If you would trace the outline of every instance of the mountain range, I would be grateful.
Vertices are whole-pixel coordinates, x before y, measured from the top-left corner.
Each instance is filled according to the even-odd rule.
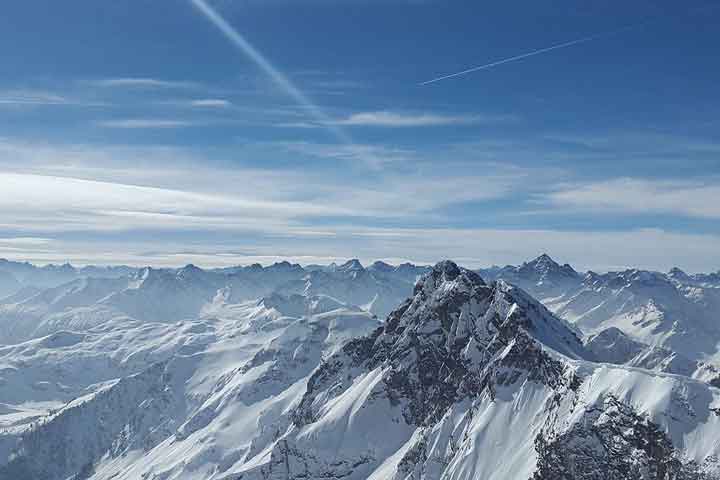
[[[39,267],[0,260],[0,426],[0,479],[214,479],[572,479],[720,479],[720,331],[720,274],[687,274],[677,269],[664,273],[635,270],[583,274],[544,255],[521,265],[471,271],[447,260],[431,266],[348,263],[304,266],[287,263],[206,270],[190,265],[179,269]]]

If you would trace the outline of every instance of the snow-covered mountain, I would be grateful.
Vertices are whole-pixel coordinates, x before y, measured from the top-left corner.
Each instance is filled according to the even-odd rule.
[[[15,291],[7,292],[7,294],[13,293],[23,286],[33,286],[43,288],[54,287],[82,277],[101,278],[113,278],[126,276],[132,274],[136,269],[124,266],[110,267],[103,267],[91,266],[76,268],[69,264],[57,265],[52,264],[39,267],[27,262],[15,262],[0,258],[0,279],[5,275],[11,275],[18,284]]]
[[[720,288],[681,284],[672,280],[665,274],[632,269],[621,272],[613,272],[601,275],[590,272],[584,278],[580,288],[571,290],[563,296],[546,300],[546,304],[558,315],[572,322],[587,334],[595,334],[610,327],[616,327],[635,340],[651,346],[669,349],[693,360],[716,362],[720,360]]]
[[[12,273],[6,271],[0,270],[0,298],[10,295],[16,292],[21,289],[21,285]]]
[[[697,274],[688,274],[676,267],[668,271],[668,277],[682,285],[691,285],[709,287],[720,287],[720,271],[708,274],[701,273]]]
[[[720,365],[720,286],[715,284],[715,274],[702,274],[688,275],[678,269],[665,273],[633,269],[602,274],[591,272],[581,275],[567,264],[562,266],[545,254],[518,267],[509,266],[479,271],[482,275],[502,279],[519,286],[537,298],[558,316],[570,322],[587,336],[595,336],[611,328],[618,329],[634,341],[662,351],[669,350],[690,361],[708,362]]]
[[[616,327],[610,327],[596,334],[589,336],[585,343],[587,348],[592,354],[592,358],[596,361],[630,366],[657,371],[682,375],[708,382],[713,386],[720,387],[720,369],[713,365],[693,360],[666,348],[649,346],[632,339]]]
[[[568,264],[561,265],[556,262],[547,254],[543,254],[536,258],[519,266],[496,267],[478,270],[481,276],[489,280],[501,279],[525,289],[537,298],[547,299],[563,295],[577,288],[582,281],[582,276]]]
[[[348,340],[372,331],[380,324],[371,314],[326,297],[272,297],[235,305],[218,301],[197,319],[168,324],[140,322],[104,326],[84,333],[63,332],[0,349],[2,408],[0,416],[0,479],[88,478],[93,470],[108,469],[96,478],[109,478],[119,473],[125,478],[141,478],[152,456],[179,442],[184,446],[165,458],[179,464],[178,470],[203,478],[201,473],[235,461],[284,422],[285,409],[320,362]],[[186,464],[193,455],[188,447],[197,454],[194,467]]]
[[[49,335],[0,349],[0,479],[115,479],[401,479],[720,479],[720,390],[678,372],[635,362],[649,347],[612,330],[582,342],[575,329],[521,289],[501,280],[487,284],[478,274],[444,261],[429,270],[383,323],[364,310],[325,295],[269,295],[253,301],[234,302],[226,281],[195,316],[166,322],[132,318]],[[177,297],[203,295],[217,286],[212,279],[233,276],[236,272],[199,272],[191,268],[161,274],[146,287],[171,284]],[[319,272],[340,271],[337,277],[363,286],[368,270],[353,263]],[[121,292],[142,288],[153,272],[139,272]],[[114,293],[97,302],[118,308]],[[49,304],[65,297],[48,295],[45,301]]]
[[[196,318],[219,298],[226,303],[238,303],[278,293],[285,295],[328,296],[348,305],[357,305],[382,319],[411,292],[415,281],[427,268],[406,264],[395,267],[377,262],[366,269],[355,259],[342,265],[327,267],[321,270],[308,270],[299,265],[282,262],[265,267],[259,265],[213,270],[204,270],[192,265],[177,269],[155,269],[149,267],[131,271],[128,275],[81,276],[79,272],[106,272],[101,268],[87,267],[81,270],[69,267],[64,270],[75,272],[71,281],[47,288],[14,284],[14,293],[0,299],[0,344],[19,342],[65,330],[87,329],[109,322],[114,323],[136,321],[165,323]],[[36,268],[28,264],[19,263],[20,269],[31,271]],[[35,277],[23,276],[24,281]]]
[[[409,264],[404,264],[396,267],[380,262],[375,262],[367,269],[355,258],[341,265],[311,271],[302,278],[295,281],[291,281],[279,287],[277,291],[286,294],[293,294],[314,295],[319,294],[328,295],[349,304],[358,305],[382,318],[383,318],[411,292],[416,280],[424,273],[428,271],[428,267],[419,267]]]

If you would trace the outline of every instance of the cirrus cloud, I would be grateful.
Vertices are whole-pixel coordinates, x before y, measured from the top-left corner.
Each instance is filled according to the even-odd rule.
[[[388,111],[375,111],[373,112],[364,112],[352,114],[345,118],[333,121],[334,124],[345,126],[381,127],[396,128],[419,127],[430,127],[460,125],[467,125],[483,123],[505,122],[514,118],[510,116],[456,115],[448,115],[432,113],[407,113]]]
[[[699,218],[720,218],[720,182],[716,181],[687,181],[653,180],[630,178],[620,178],[601,181],[566,187],[550,193],[546,198],[554,205],[593,211],[634,214],[668,214]]]

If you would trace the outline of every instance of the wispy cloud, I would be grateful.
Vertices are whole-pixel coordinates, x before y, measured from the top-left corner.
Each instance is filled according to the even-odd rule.
[[[14,90],[10,91],[0,92],[0,104],[19,105],[61,105],[69,103],[68,99],[62,96],[50,92],[31,90]]]
[[[286,258],[295,260],[355,256],[365,259],[392,258],[428,262],[450,257],[470,266],[519,262],[546,250],[563,260],[598,269],[629,265],[665,269],[671,261],[689,270],[718,269],[706,259],[720,258],[720,239],[717,235],[667,231],[662,229],[613,231],[572,231],[552,224],[537,229],[467,226],[492,223],[496,205],[515,203],[519,191],[524,198],[557,185],[558,178],[543,177],[545,170],[472,160],[462,165],[459,152],[452,152],[453,163],[436,163],[412,149],[370,146],[375,157],[394,156],[397,167],[359,175],[351,168],[319,168],[305,156],[355,161],[367,151],[345,150],[335,145],[306,142],[272,144],[273,152],[286,159],[288,151],[297,152],[295,166],[255,167],[211,161],[206,150],[161,147],[132,147],[19,143],[0,139],[0,227],[6,238],[52,238],[50,243],[26,241],[0,242],[0,250],[16,258],[44,261],[82,261],[178,265],[190,260],[183,252],[198,249],[191,261],[211,265]],[[718,182],[657,182],[623,179],[612,182],[597,182],[562,186],[540,198],[554,210],[623,213],[637,203],[650,213],[673,210],[709,218],[719,218],[714,206]],[[604,199],[626,195],[625,191],[643,192],[608,205]],[[246,151],[251,156],[268,153],[259,148]],[[162,251],[161,255],[149,257],[137,252]],[[666,189],[676,197],[665,197]]]
[[[210,108],[227,108],[232,106],[232,103],[230,101],[223,99],[196,99],[188,102],[189,105],[193,107]]]
[[[289,219],[307,216],[347,215],[354,211],[339,207],[313,203],[262,199],[230,194],[214,194],[65,177],[31,174],[0,173],[4,194],[0,200],[0,209],[3,213],[0,223],[6,228],[38,229],[56,231],[111,231],[138,228],[164,229],[191,228],[211,228],[223,230],[252,230],[265,231],[287,227]]]
[[[353,114],[346,118],[335,121],[337,125],[354,126],[383,127],[420,127],[439,126],[458,125],[478,123],[483,118],[476,116],[468,116],[464,115],[454,116],[442,115],[429,113],[407,114],[388,111],[378,111],[376,112],[366,112]]]
[[[429,221],[428,214],[455,203],[501,198],[528,177],[523,172],[488,166],[479,174],[466,173],[455,175],[440,171],[424,173],[404,168],[402,172],[368,178],[342,175],[344,169],[322,170],[291,169],[275,170],[241,167],[198,166],[207,163],[201,155],[193,156],[187,152],[157,148],[116,149],[108,148],[18,145],[0,143],[0,177],[4,194],[0,200],[0,218],[6,228],[12,227],[27,231],[88,229],[93,230],[125,230],[135,228],[217,228],[222,230],[248,228],[275,234],[286,232],[288,227],[303,228],[302,234],[317,230],[312,219],[349,217],[370,219],[393,218],[402,221],[420,216]],[[368,152],[338,151],[334,145],[318,145],[307,143],[283,147],[306,149],[317,155],[326,155],[330,158],[362,156]],[[371,152],[375,156],[400,155],[406,152],[376,151]],[[152,168],[147,166],[147,158],[153,158]],[[239,184],[245,185],[240,194],[236,188]]]
[[[23,247],[45,245],[49,244],[52,240],[47,238],[39,237],[0,237],[0,246]]]
[[[341,160],[355,164],[363,164],[375,169],[379,168],[387,164],[412,161],[417,158],[413,150],[405,148],[366,144],[333,144],[299,141],[297,142],[274,142],[274,146],[280,146],[292,152],[296,152],[320,158]]]
[[[3,256],[42,263],[71,261],[75,263],[123,264],[169,266],[179,266],[190,262],[203,266],[225,266],[258,262],[266,264],[282,260],[304,263],[323,263],[355,257],[366,263],[380,258],[394,262],[409,261],[426,264],[449,258],[469,267],[484,267],[496,264],[516,264],[545,252],[562,262],[568,262],[578,269],[592,269],[596,271],[616,270],[633,267],[664,270],[677,266],[692,272],[717,270],[718,265],[707,259],[716,259],[720,253],[720,236],[670,232],[658,229],[595,232],[542,229],[424,228],[374,228],[347,225],[333,227],[324,235],[314,235],[311,229],[287,226],[284,236],[243,237],[242,250],[238,250],[237,240],[222,242],[197,239],[190,244],[186,241],[158,240],[134,235],[125,241],[109,240],[105,242],[55,239],[50,244],[33,246],[21,249],[0,247]]]
[[[122,119],[120,120],[109,120],[96,122],[97,125],[106,128],[129,129],[159,129],[182,128],[194,126],[203,125],[202,123],[184,120],[160,119]]]
[[[549,194],[546,199],[556,206],[599,212],[611,212],[615,214],[666,214],[702,218],[720,218],[720,181],[668,181],[627,178],[615,179],[565,187]]]
[[[176,89],[190,89],[199,88],[203,85],[199,83],[191,81],[170,80],[146,77],[121,77],[117,78],[109,78],[91,81],[90,83],[99,87],[106,87],[111,88],[115,87],[126,88],[153,88]]]
[[[321,128],[328,124],[340,126],[353,127],[398,128],[427,127],[437,127],[482,124],[503,124],[517,121],[517,117],[512,115],[461,114],[451,115],[427,112],[373,111],[353,113],[341,118],[336,118],[322,122],[286,122],[275,125],[279,127],[300,128]]]
[[[13,90],[0,91],[0,106],[30,107],[37,106],[85,106],[89,107],[106,105],[106,103],[83,100],[75,98],[49,91],[29,89],[17,89]]]

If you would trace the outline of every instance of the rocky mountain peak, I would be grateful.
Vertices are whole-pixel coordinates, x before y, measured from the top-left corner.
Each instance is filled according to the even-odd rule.
[[[519,273],[524,274],[533,274],[545,277],[556,275],[567,277],[578,278],[579,274],[568,264],[561,265],[554,260],[548,255],[548,254],[544,253],[533,260],[524,264],[518,268]]]
[[[206,272],[193,264],[189,264],[178,270],[177,275],[180,278],[191,278],[196,277],[205,273]]]
[[[338,271],[347,272],[352,272],[363,271],[364,267],[358,259],[351,259],[337,268]]]
[[[449,261],[441,261],[417,282],[413,296],[391,313],[385,323],[371,336],[352,341],[344,347],[343,353],[329,360],[326,369],[321,369],[310,383],[309,392],[298,411],[298,423],[302,424],[315,416],[312,410],[313,395],[336,375],[344,377],[342,364],[352,368],[384,370],[385,391],[391,402],[406,403],[403,414],[408,423],[418,425],[437,420],[454,402],[500,383],[513,383],[524,377],[543,383],[555,384],[561,380],[562,368],[543,349],[548,348],[578,358],[583,352],[582,344],[567,326],[521,290],[501,281],[487,285],[480,276]]]
[[[452,292],[453,289],[463,288],[466,290],[486,285],[480,275],[472,271],[460,267],[449,259],[438,263],[429,272],[419,279],[415,287],[415,294],[423,290],[426,294],[439,290],[446,292]]]

